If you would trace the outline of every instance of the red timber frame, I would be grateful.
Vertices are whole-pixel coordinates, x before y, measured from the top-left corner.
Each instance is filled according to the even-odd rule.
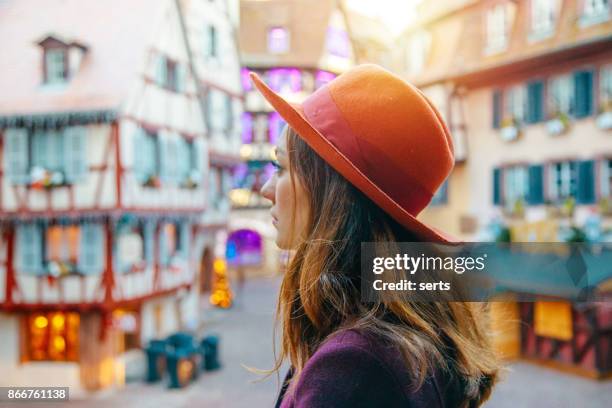
[[[589,304],[572,305],[572,338],[568,340],[561,340],[537,335],[535,331],[535,323],[534,314],[535,304],[531,302],[519,303],[521,342],[521,353],[522,357],[544,365],[548,365],[578,374],[593,378],[604,378],[612,375],[612,322],[611,309],[602,308],[600,304],[595,303]]]
[[[156,229],[154,253],[154,281],[153,292],[143,296],[117,301],[114,296],[116,280],[113,268],[113,253],[112,248],[114,228],[114,219],[124,213],[133,213],[141,215],[192,215],[201,212],[205,208],[157,209],[126,207],[123,202],[123,183],[126,170],[121,161],[121,150],[119,128],[119,119],[110,123],[110,131],[104,149],[103,164],[90,166],[88,171],[97,173],[94,204],[92,208],[75,208],[73,185],[53,188],[67,188],[69,195],[69,208],[57,211],[52,208],[51,192],[47,191],[46,208],[42,210],[30,210],[27,205],[30,195],[31,186],[12,186],[18,206],[16,211],[5,211],[0,187],[0,218],[5,220],[2,224],[2,240],[7,243],[5,265],[6,276],[4,302],[0,304],[0,311],[12,312],[19,311],[31,312],[52,310],[84,312],[89,311],[97,311],[102,314],[102,337],[106,336],[106,329],[111,322],[112,311],[120,307],[137,307],[143,302],[156,297],[165,296],[184,289],[190,289],[192,283],[185,283],[169,289],[160,289],[161,269],[158,261],[159,253],[159,224]],[[43,281],[48,277],[42,276],[37,279],[37,301],[29,303],[16,302],[15,294],[21,294],[14,268],[16,234],[14,221],[21,219],[48,218],[50,219],[62,217],[76,218],[80,216],[97,216],[104,220],[105,267],[100,278],[102,296],[96,296],[100,300],[93,302],[65,302],[62,278],[53,282],[58,285],[59,302],[55,303],[46,303],[42,301]],[[113,208],[103,208],[101,204],[104,183],[111,167],[111,158],[115,159],[115,174],[114,181],[117,199]],[[7,181],[3,173],[3,140],[0,136],[0,186]],[[81,298],[85,299],[85,277],[80,275],[80,288]]]

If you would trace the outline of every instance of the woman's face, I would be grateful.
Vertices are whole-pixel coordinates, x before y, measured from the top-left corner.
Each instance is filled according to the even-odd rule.
[[[292,183],[287,148],[287,132],[284,132],[276,148],[276,160],[274,164],[277,168],[275,173],[264,185],[261,190],[262,196],[272,201],[271,213],[274,225],[277,230],[276,245],[282,249],[293,249],[303,236],[308,216],[308,207],[307,194],[299,178],[295,174],[294,179],[295,183]]]

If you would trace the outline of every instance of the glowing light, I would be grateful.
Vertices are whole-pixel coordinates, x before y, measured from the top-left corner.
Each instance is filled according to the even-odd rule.
[[[249,158],[252,154],[253,151],[252,146],[248,145],[242,145],[240,149],[240,153],[241,157],[245,158]]]
[[[55,314],[51,320],[53,328],[59,330],[63,329],[65,323],[65,319],[63,314]]]
[[[214,262],[213,267],[216,273],[217,272],[221,272],[226,270],[226,261],[223,259],[216,259]]]
[[[52,343],[55,350],[59,352],[63,352],[65,350],[66,344],[64,338],[60,336],[55,336]]]
[[[48,323],[48,321],[46,317],[44,316],[37,316],[34,320],[34,326],[39,329],[43,329],[47,327]]]

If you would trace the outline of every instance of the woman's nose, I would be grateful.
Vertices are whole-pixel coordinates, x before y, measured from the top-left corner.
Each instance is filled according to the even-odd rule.
[[[275,187],[274,182],[275,176],[271,176],[265,183],[262,187],[260,191],[261,195],[265,198],[269,200],[274,204],[275,202]]]

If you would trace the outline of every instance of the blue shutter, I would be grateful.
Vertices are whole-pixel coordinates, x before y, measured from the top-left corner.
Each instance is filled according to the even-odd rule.
[[[204,175],[207,170],[208,164],[208,151],[205,139],[201,138],[197,138],[192,145],[193,152],[192,161],[193,170],[197,173],[198,177],[197,181],[200,182],[204,179]]]
[[[225,101],[226,119],[226,127],[225,125],[228,135],[227,133],[228,138],[231,138],[231,133],[234,126],[233,103],[233,98],[228,94],[225,95],[226,99]]]
[[[48,165],[47,169],[53,171],[64,171],[65,155],[64,132],[55,130],[47,132],[48,143],[47,158],[46,160]]]
[[[159,263],[162,265],[167,265],[169,262],[169,255],[167,237],[165,227],[165,223],[161,223],[160,229],[159,240]]]
[[[574,114],[575,118],[581,118],[589,116],[592,112],[593,102],[593,71],[579,71],[574,73],[574,101],[575,105]]]
[[[155,79],[157,84],[163,87],[167,86],[167,62],[166,58],[162,55],[158,55],[155,59]]]
[[[34,132],[31,137],[31,167],[40,167],[45,169],[49,167],[47,161],[47,159],[49,148],[47,143],[49,139],[45,133],[45,132],[39,130]]]
[[[78,263],[78,270],[84,274],[98,274],[102,272],[103,266],[104,244],[104,232],[102,224],[83,223],[81,227],[81,241],[79,258]]]
[[[578,174],[577,197],[577,202],[581,204],[591,204],[595,203],[595,165],[593,160],[584,161],[578,162]]]
[[[168,134],[164,131],[160,131],[158,134],[158,140],[160,165],[159,172],[160,179],[164,182],[171,180],[172,176],[172,164],[169,149],[170,140]]]
[[[65,160],[64,169],[67,182],[72,183],[83,180],[86,176],[88,171],[87,167],[86,132],[87,128],[83,126],[73,126],[65,129],[63,137]]]
[[[495,90],[493,93],[493,106],[492,110],[493,114],[492,123],[494,129],[498,129],[501,127],[502,113],[502,90]]]
[[[5,171],[10,181],[16,184],[23,184],[28,183],[29,179],[28,148],[28,134],[26,129],[7,128],[4,133],[5,147],[4,159],[5,163]]]
[[[144,130],[140,127],[136,127],[132,137],[133,149],[133,173],[136,180],[140,183],[146,182],[149,175],[147,171],[147,163],[150,159],[150,142],[147,137]]]
[[[143,239],[144,259],[148,267],[149,266],[153,265],[154,259],[154,250],[155,228],[155,224],[152,220],[148,220],[144,222],[143,229]]]
[[[493,204],[496,205],[501,205],[502,203],[501,190],[501,169],[497,168],[493,168]]]
[[[531,165],[528,169],[528,186],[527,203],[531,205],[538,205],[544,203],[543,184],[543,165]]]
[[[526,117],[528,123],[536,123],[542,121],[544,117],[543,112],[543,97],[544,85],[543,81],[534,81],[527,84],[527,95],[528,99],[527,104],[527,119]]]
[[[191,235],[190,230],[191,224],[187,221],[185,221],[180,224],[180,228],[179,233],[180,234],[181,254],[184,260],[188,261],[189,259],[191,240],[190,241]]]
[[[32,223],[18,225],[16,233],[17,237],[17,255],[15,259],[15,266],[19,273],[38,275],[44,274],[43,261],[43,243],[42,238],[43,230],[38,224]]]
[[[175,66],[175,75],[176,91],[180,93],[185,91],[186,89],[187,67],[185,64],[181,63],[177,63]]]
[[[177,149],[178,157],[176,162],[178,167],[177,172],[177,179],[179,182],[183,182],[189,177],[191,168],[191,144],[183,137],[179,137],[177,140]]]

